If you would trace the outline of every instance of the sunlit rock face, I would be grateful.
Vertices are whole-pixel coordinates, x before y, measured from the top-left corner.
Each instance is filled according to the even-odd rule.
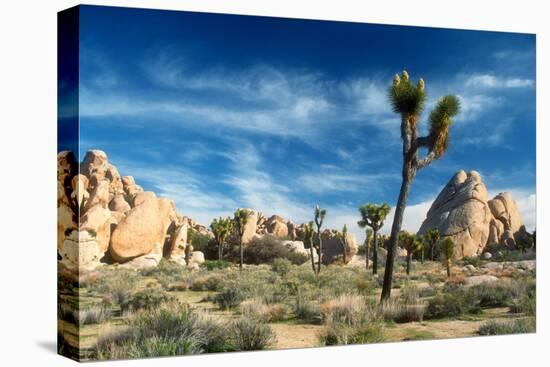
[[[509,193],[502,193],[489,201],[487,189],[478,172],[472,171],[468,173],[460,169],[442,190],[431,206],[417,234],[423,235],[430,229],[434,228],[438,229],[442,237],[451,237],[455,244],[455,255],[458,259],[468,256],[475,256],[480,255],[488,244],[495,243],[510,245],[516,233],[523,223],[515,202]]]

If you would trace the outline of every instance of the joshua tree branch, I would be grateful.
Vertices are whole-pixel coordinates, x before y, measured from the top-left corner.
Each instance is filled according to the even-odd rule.
[[[418,170],[419,170],[427,166],[433,162],[436,158],[436,156],[435,152],[431,151],[425,157],[418,161],[416,165]]]

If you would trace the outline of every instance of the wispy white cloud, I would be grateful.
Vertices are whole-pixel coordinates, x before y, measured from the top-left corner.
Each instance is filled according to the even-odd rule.
[[[466,86],[471,87],[494,88],[521,88],[530,87],[534,85],[534,81],[532,79],[528,79],[513,77],[505,77],[497,76],[490,74],[473,74],[466,79]]]

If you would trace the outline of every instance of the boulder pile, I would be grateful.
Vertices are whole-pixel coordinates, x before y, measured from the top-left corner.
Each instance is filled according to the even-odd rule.
[[[499,245],[511,247],[515,246],[515,238],[525,230],[519,210],[515,201],[510,193],[506,192],[498,194],[493,199],[489,199],[487,189],[479,173],[475,171],[467,172],[461,170],[456,173],[442,190],[431,206],[417,234],[423,235],[430,229],[434,228],[438,229],[442,237],[451,237],[455,244],[455,256],[459,259],[469,256],[477,256],[482,254],[487,245]]]
[[[106,154],[99,150],[89,150],[80,165],[72,152],[62,152],[58,154],[58,253],[65,267],[78,270],[91,269],[102,263],[119,263],[126,267],[138,268],[158,265],[162,256],[179,261],[184,256],[188,227],[203,234],[209,234],[205,227],[178,213],[172,200],[165,198],[159,198],[152,192],[145,192],[142,187],[136,184],[133,176],[121,176],[116,167],[109,162]],[[204,261],[202,254],[192,253],[188,262],[181,261],[189,266],[196,267],[198,262]]]

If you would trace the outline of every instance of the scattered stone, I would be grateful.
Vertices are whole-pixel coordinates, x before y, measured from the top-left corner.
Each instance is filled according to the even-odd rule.
[[[492,258],[492,254],[489,252],[485,252],[482,254],[482,258],[485,260],[488,260]]]

